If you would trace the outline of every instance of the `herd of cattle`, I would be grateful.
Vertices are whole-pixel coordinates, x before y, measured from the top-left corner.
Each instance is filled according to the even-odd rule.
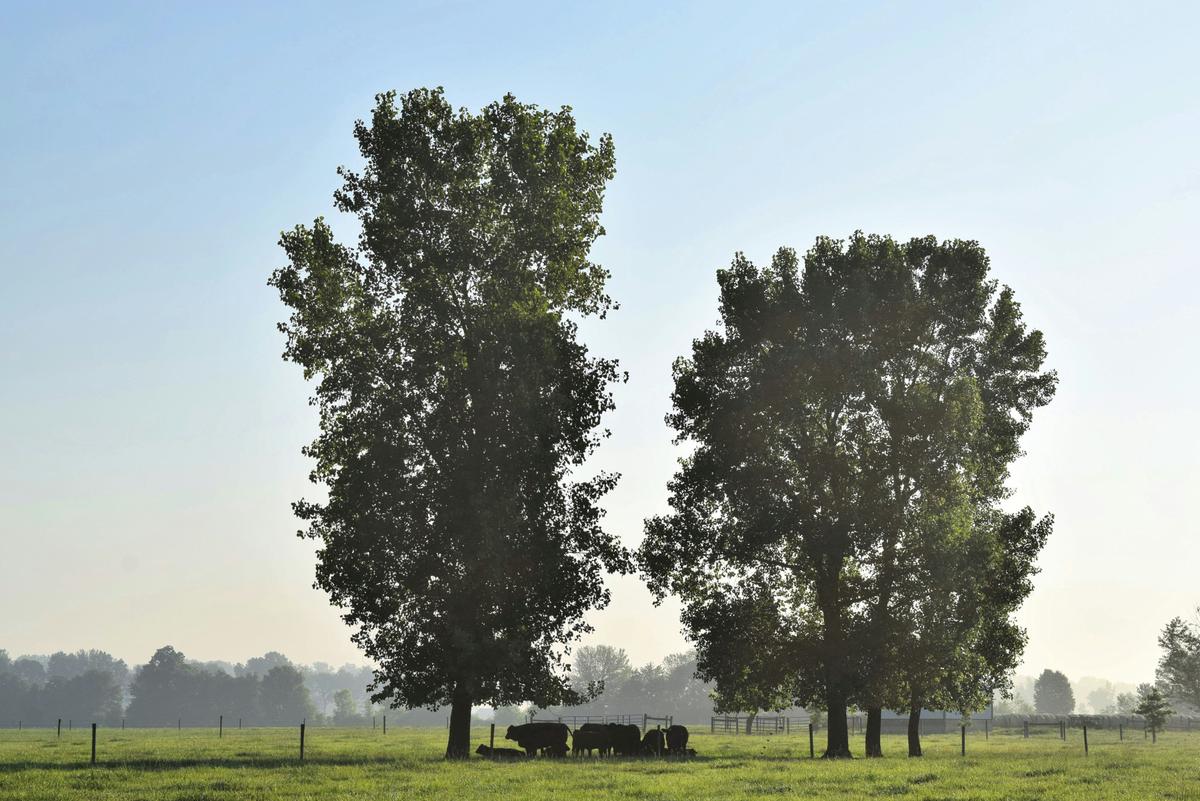
[[[475,752],[486,757],[500,759],[525,759],[540,753],[547,756],[565,756],[568,750],[567,740],[570,736],[572,754],[576,756],[596,754],[600,756],[618,755],[627,756],[695,756],[694,750],[687,747],[689,730],[683,725],[671,725],[666,730],[656,729],[647,731],[643,737],[637,725],[610,723],[586,723],[573,731],[564,724],[556,722],[534,722],[529,724],[509,726],[505,738],[517,743],[520,748],[493,748],[481,744]]]

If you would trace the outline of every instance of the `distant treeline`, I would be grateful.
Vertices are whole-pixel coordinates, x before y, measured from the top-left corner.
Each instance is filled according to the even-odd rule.
[[[624,650],[606,645],[578,647],[572,655],[570,676],[573,688],[585,693],[589,686],[604,690],[589,703],[573,707],[560,707],[537,711],[538,716],[577,715],[615,715],[647,713],[653,715],[672,715],[681,722],[705,722],[713,713],[712,686],[695,679],[696,664],[695,653],[672,654],[658,664],[650,663],[640,667],[634,667]]]
[[[280,652],[270,652],[242,663],[190,660],[173,647],[160,648],[147,663],[130,669],[124,661],[98,650],[12,658],[0,649],[0,727],[53,725],[58,718],[84,723],[120,724],[123,719],[128,726],[210,726],[223,714],[227,725],[292,725],[306,719],[311,723],[352,726],[378,724],[385,713],[390,725],[445,725],[447,709],[382,709],[368,700],[373,671],[365,666],[296,665]],[[568,715],[669,714],[682,721],[701,722],[714,713],[710,686],[695,679],[695,656],[690,653],[669,656],[660,663],[634,667],[623,649],[600,645],[577,648],[571,659],[571,683],[583,691],[589,686],[604,690],[590,702],[578,707],[535,710],[525,707],[475,710],[477,718],[507,724],[521,721],[530,715]]]
[[[24,656],[14,659],[0,649],[0,726],[56,724],[57,719],[112,725],[123,721],[132,726],[213,725],[222,714],[230,726],[241,719],[245,725],[292,725],[304,720],[350,725],[369,723],[372,711],[366,693],[373,674],[370,668],[348,665],[336,670],[327,665],[297,666],[280,653],[271,652],[239,664],[191,661],[171,646],[158,649],[149,662],[130,670],[125,662],[103,651],[58,652],[48,657]]]

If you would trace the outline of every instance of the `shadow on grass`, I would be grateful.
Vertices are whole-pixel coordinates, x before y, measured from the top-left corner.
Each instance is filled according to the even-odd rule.
[[[42,770],[49,771],[76,771],[84,769],[109,770],[131,769],[150,772],[180,770],[196,768],[250,768],[273,769],[311,765],[322,766],[376,766],[417,763],[430,764],[446,764],[445,760],[437,756],[413,759],[389,755],[367,756],[339,756],[309,757],[302,761],[294,757],[269,757],[156,759],[152,758],[98,761],[94,766],[87,761],[71,762],[30,760],[0,764],[0,775]],[[506,760],[469,759],[470,764],[493,764],[499,766],[552,763],[556,765],[589,765],[613,763],[625,765],[663,766],[711,762],[713,758],[699,755],[685,760],[619,759],[586,759],[582,758]]]
[[[203,758],[161,759],[152,758],[98,761],[94,766],[87,761],[73,762],[46,762],[33,760],[0,764],[0,774],[39,770],[77,771],[88,768],[99,770],[132,769],[147,771],[165,771],[204,767],[244,768],[248,767],[270,769],[311,765],[347,766],[360,765],[364,766],[397,763],[407,761],[396,757],[382,755],[378,757],[309,757],[302,761],[294,757]]]

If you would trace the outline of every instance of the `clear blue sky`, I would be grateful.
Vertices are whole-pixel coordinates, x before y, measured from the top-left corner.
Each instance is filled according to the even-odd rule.
[[[595,350],[619,357],[631,374],[597,464],[624,472],[609,521],[634,545],[644,517],[662,510],[675,455],[666,426],[671,360],[716,319],[714,271],[740,249],[761,262],[780,244],[805,249],[816,235],[866,232],[976,238],[991,252],[996,276],[1014,287],[1030,321],[1044,330],[1062,382],[1058,400],[1038,418],[1015,476],[1016,498],[1059,517],[1036,590],[1022,615],[1031,636],[1026,667],[1141,681],[1152,676],[1157,628],[1199,603],[1200,528],[1192,502],[1200,476],[1196,421],[1197,221],[1200,217],[1200,6],[1191,3],[803,4],[499,4],[64,4],[7,2],[0,17],[0,606],[0,646],[16,653],[99,646],[140,662],[168,640],[196,658],[241,658],[273,647],[304,661],[358,659],[345,630],[312,583],[312,547],[295,538],[288,502],[309,491],[300,447],[316,429],[298,369],[279,360],[281,307],[264,280],[281,261],[277,232],[325,213],[349,238],[353,232],[330,209],[337,165],[357,163],[350,127],[380,90],[442,85],[453,103],[475,109],[507,92],[546,106],[572,105],[585,129],[614,134],[619,159],[597,257],[611,269],[620,311],[585,331]],[[616,582],[613,608],[596,616],[597,640],[625,646],[639,662],[682,648],[673,606],[647,613],[648,597],[634,578]]]

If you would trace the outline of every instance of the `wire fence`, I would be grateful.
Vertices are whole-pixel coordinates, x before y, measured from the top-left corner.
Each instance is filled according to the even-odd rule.
[[[715,734],[744,735],[742,734],[758,735],[791,734],[794,730],[796,734],[808,733],[808,727],[812,720],[810,716],[757,716],[723,715],[710,717],[710,733]]]
[[[645,732],[652,726],[667,728],[674,724],[674,716],[654,716],[647,713],[630,713],[626,714],[598,715],[570,715],[543,717],[529,716],[529,722],[553,722],[566,724],[571,728],[576,728],[588,723],[608,724],[637,725]]]
[[[345,749],[348,742],[403,743],[417,731],[424,738],[438,726],[394,727],[391,733],[359,727],[312,727],[305,723],[287,727],[227,727],[218,726],[120,730],[119,726],[107,726],[66,720],[63,726],[11,727],[0,735],[0,762],[4,761],[6,748],[39,743],[38,754],[62,764],[131,764],[164,760],[184,763],[263,764],[331,758],[332,749]],[[1080,726],[1070,726],[1068,720],[1021,719],[1018,726],[993,727],[990,720],[948,728],[943,734],[951,737],[963,755],[988,746],[986,741],[999,735],[1022,740],[1050,739],[1061,743],[1061,748],[1087,756],[1091,750],[1125,748],[1135,744],[1151,747],[1162,736],[1200,742],[1200,726],[1183,719],[1165,733],[1144,728],[1142,719],[1126,717],[1114,725],[1094,726],[1079,720]],[[798,716],[758,716],[761,722],[749,726],[750,733],[808,735],[808,756],[814,758],[820,753],[810,718]],[[472,751],[484,744],[502,753],[516,745],[504,738],[505,726],[473,722],[470,732]],[[693,734],[725,736],[746,735],[748,716],[713,716],[709,732],[693,730]],[[629,715],[620,716],[653,729],[674,716]],[[178,745],[162,753],[160,744],[177,738]],[[57,750],[42,751],[57,744]],[[28,751],[20,759],[28,762]]]

